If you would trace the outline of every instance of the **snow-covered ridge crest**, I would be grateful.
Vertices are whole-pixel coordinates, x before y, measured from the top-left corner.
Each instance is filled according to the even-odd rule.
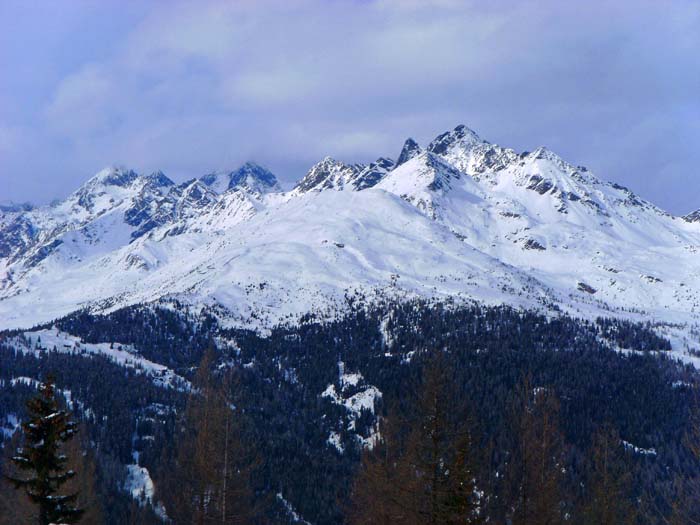
[[[371,297],[444,297],[564,311],[580,316],[610,315],[681,324],[689,328],[699,322],[696,304],[700,304],[700,222],[669,215],[626,188],[599,178],[584,167],[572,165],[544,147],[521,153],[486,141],[464,125],[439,135],[424,148],[408,139],[395,162],[384,156],[367,165],[348,163],[328,157],[313,166],[292,191],[282,192],[270,171],[250,162],[236,170],[198,176],[178,185],[159,172],[143,176],[124,168],[110,168],[95,176],[67,199],[49,208],[0,208],[0,328],[23,327],[45,322],[83,307],[103,311],[171,296],[193,304],[218,304],[229,313],[231,322],[267,325],[317,309],[339,307],[350,293]]]
[[[220,194],[230,190],[235,190],[239,189],[260,194],[281,192],[282,189],[275,175],[266,168],[258,164],[251,162],[246,162],[244,165],[233,171],[214,171],[199,178],[199,180],[213,191]]]

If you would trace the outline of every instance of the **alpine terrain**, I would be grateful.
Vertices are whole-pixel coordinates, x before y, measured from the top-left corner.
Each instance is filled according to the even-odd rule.
[[[30,449],[45,442],[32,425],[49,425],[57,410],[77,437],[60,482],[72,483],[71,512],[90,523],[382,523],[637,524],[688,523],[698,519],[700,416],[697,399],[700,341],[700,211],[674,217],[626,188],[569,163],[545,147],[521,153],[486,141],[461,124],[424,146],[409,138],[395,158],[382,157],[366,165],[325,157],[288,191],[269,170],[250,161],[236,170],[207,173],[177,184],[161,172],[142,174],[120,166],[103,169],[65,199],[48,206],[2,205],[0,219],[0,468],[34,461]],[[21,523],[31,512],[8,489],[0,490],[0,523]],[[15,455],[24,428],[36,441]],[[50,493],[41,501],[57,506]]]
[[[211,173],[177,185],[161,172],[143,175],[124,168],[106,168],[60,203],[32,209],[4,207],[0,216],[0,325],[4,328],[25,328],[86,308],[93,312],[108,312],[129,305],[174,299],[195,306],[215,306],[226,326],[264,327],[309,313],[334,317],[347,306],[347,296],[452,298],[465,303],[507,304],[588,318],[602,315],[655,322],[680,355],[693,347],[700,287],[696,250],[700,247],[699,212],[675,218],[621,185],[602,180],[582,166],[573,166],[544,147],[521,153],[482,140],[475,132],[462,125],[440,135],[424,148],[408,138],[396,161],[383,157],[368,165],[348,164],[328,157],[319,162],[289,191],[283,192],[273,173],[251,162],[232,172]]]

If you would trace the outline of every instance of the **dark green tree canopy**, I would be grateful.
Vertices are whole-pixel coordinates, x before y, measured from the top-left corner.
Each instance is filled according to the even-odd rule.
[[[7,476],[17,489],[23,488],[31,501],[39,508],[39,525],[78,523],[84,511],[75,507],[77,494],[59,494],[60,489],[67,481],[75,476],[75,471],[67,469],[68,457],[62,453],[61,445],[71,439],[76,433],[76,426],[66,411],[60,408],[55,396],[55,386],[53,377],[49,377],[40,387],[38,395],[27,402],[29,419],[21,425],[24,435],[24,444],[11,459],[20,472],[26,475]]]

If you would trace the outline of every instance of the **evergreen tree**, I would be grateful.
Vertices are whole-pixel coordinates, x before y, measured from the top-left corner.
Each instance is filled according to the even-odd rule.
[[[13,525],[31,523],[36,523],[36,508],[29,499],[20,491],[13,490],[9,483],[0,484],[0,525]],[[3,443],[3,453],[2,462],[3,472],[9,473],[9,467],[12,463],[11,458],[15,452],[21,445],[21,432],[15,432],[10,438]]]
[[[690,453],[694,461],[694,465],[690,473],[677,474],[673,484],[665,498],[665,504],[670,510],[668,518],[664,517],[666,513],[659,509],[653,494],[647,496],[645,503],[647,507],[652,507],[646,514],[658,516],[663,516],[662,520],[670,525],[700,524],[700,400],[696,394],[690,407],[689,426],[683,438],[683,444]]]
[[[624,456],[620,437],[616,429],[611,424],[604,424],[593,437],[593,449],[589,456],[590,465],[588,480],[588,495],[586,504],[583,511],[583,524],[588,525],[628,525],[634,523],[636,518],[635,508],[630,501],[631,483],[631,476],[628,465]]]
[[[476,479],[476,464],[472,441],[471,420],[455,416],[450,377],[443,357],[437,356],[428,366],[424,376],[421,395],[414,405],[418,412],[412,416],[394,415],[382,429],[383,439],[376,449],[364,455],[362,468],[354,486],[352,506],[352,523],[363,524],[401,523],[406,524],[476,524],[482,522]]]
[[[97,468],[94,450],[89,445],[87,428],[81,423],[78,427],[77,436],[66,443],[65,452],[69,459],[67,467],[76,474],[66,485],[66,491],[78,493],[76,505],[84,511],[81,523],[95,524],[104,523],[105,519],[102,502],[98,493],[97,480]]]
[[[25,478],[18,475],[7,476],[17,489],[23,488],[33,504],[38,507],[38,525],[78,523],[84,511],[74,506],[78,496],[76,492],[69,494],[58,494],[62,486],[75,476],[75,470],[67,470],[69,458],[62,452],[62,445],[71,439],[76,434],[76,427],[65,410],[60,409],[56,398],[53,378],[49,377],[41,386],[37,396],[28,401],[29,420],[22,424],[25,441],[23,446],[11,460],[20,471],[29,474]]]
[[[517,432],[509,467],[510,489],[508,500],[513,525],[554,525],[562,522],[561,510],[562,496],[561,492],[563,461],[563,437],[558,426],[559,402],[555,394],[548,388],[533,388],[529,376],[521,383],[514,409],[512,428]]]
[[[410,478],[409,473],[405,471],[405,463],[400,461],[401,457],[400,423],[398,415],[390,419],[382,418],[379,423],[378,429],[382,438],[372,450],[365,451],[362,456],[362,462],[353,486],[351,500],[348,510],[351,525],[390,525],[396,523],[410,523],[407,515],[409,508],[410,487],[406,487],[406,483]]]
[[[228,394],[232,386],[226,381],[222,382],[215,378],[211,369],[216,354],[210,348],[205,354],[200,364],[186,410],[176,456],[176,467],[172,477],[173,490],[163,496],[171,503],[165,507],[172,510],[171,516],[177,523],[210,524],[249,523],[254,519],[255,508],[250,482],[250,476],[254,461],[253,456],[241,440],[242,427],[240,410],[234,410]]]

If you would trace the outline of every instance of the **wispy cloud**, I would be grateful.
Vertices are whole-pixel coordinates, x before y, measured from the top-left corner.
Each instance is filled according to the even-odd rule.
[[[6,47],[0,54],[2,70],[11,73],[0,78],[0,184],[4,198],[47,200],[80,183],[90,173],[115,160],[145,171],[160,168],[177,177],[193,176],[213,168],[231,166],[252,158],[270,166],[288,180],[301,176],[303,169],[328,153],[348,161],[370,161],[380,155],[395,155],[406,135],[424,140],[462,121],[490,140],[529,150],[543,143],[570,159],[594,168],[601,176],[622,182],[678,213],[700,205],[699,97],[700,69],[695,66],[700,45],[700,11],[695,2],[679,0],[671,3],[644,1],[571,3],[561,2],[500,2],[310,1],[294,2],[114,2],[62,4],[61,15],[7,2],[0,9],[2,42],[22,37],[32,45]]]

